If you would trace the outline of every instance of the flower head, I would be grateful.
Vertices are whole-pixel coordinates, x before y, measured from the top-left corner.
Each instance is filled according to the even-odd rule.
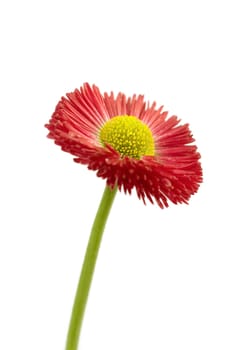
[[[187,124],[180,126],[180,120],[175,116],[168,117],[168,111],[163,111],[163,107],[156,109],[156,103],[150,104],[145,102],[143,95],[133,96],[128,98],[121,92],[115,97],[113,93],[108,93],[101,94],[97,86],[86,83],[80,89],[68,94],[60,100],[49,122],[46,126],[49,131],[48,137],[54,140],[57,145],[61,146],[62,150],[70,153],[75,156],[74,160],[79,163],[87,165],[89,169],[96,171],[98,176],[106,180],[108,186],[112,188],[116,187],[130,193],[134,187],[139,198],[143,199],[144,203],[147,197],[152,203],[156,201],[161,208],[168,207],[168,199],[174,203],[187,203],[191,195],[197,192],[199,185],[202,181],[202,169],[199,161],[200,157],[196,146],[192,144],[194,140]]]

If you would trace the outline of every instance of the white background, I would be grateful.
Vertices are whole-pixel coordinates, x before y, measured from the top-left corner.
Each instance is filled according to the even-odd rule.
[[[1,62],[0,90],[1,122],[1,166],[0,199],[1,203],[0,266],[0,350],[50,350],[63,349],[75,290],[91,226],[105,183],[84,167],[73,162],[71,156],[63,152],[46,137],[47,132],[44,127],[61,96],[88,81],[99,86],[102,92],[144,93],[147,100],[155,100],[190,125],[201,153],[204,172],[204,183],[188,205],[173,206],[163,210],[150,204],[146,206],[133,195],[118,194],[106,228],[88,305],[80,345],[81,349],[119,349],[192,350],[247,349],[247,297],[246,152],[246,97],[247,89],[246,18],[245,1],[137,1],[133,0],[121,1],[3,1],[0,8]]]

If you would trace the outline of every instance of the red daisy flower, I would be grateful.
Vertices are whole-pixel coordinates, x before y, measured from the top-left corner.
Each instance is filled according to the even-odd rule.
[[[117,187],[129,193],[135,188],[138,196],[145,202],[146,197],[152,202],[156,201],[161,208],[168,207],[168,199],[174,203],[187,203],[191,195],[197,192],[199,185],[202,181],[202,169],[199,161],[200,156],[195,145],[191,145],[194,140],[187,124],[179,126],[180,120],[175,116],[167,117],[168,111],[162,111],[163,107],[156,109],[156,103],[150,104],[145,102],[143,95],[133,96],[128,98],[121,92],[115,97],[113,93],[102,95],[97,86],[86,83],[80,89],[68,94],[60,100],[49,122],[46,126],[49,131],[48,137],[55,140],[56,145],[61,146],[62,150],[70,153],[76,157],[74,160],[79,163],[87,165],[89,169],[96,171],[98,176],[106,180],[108,186],[112,188]]]

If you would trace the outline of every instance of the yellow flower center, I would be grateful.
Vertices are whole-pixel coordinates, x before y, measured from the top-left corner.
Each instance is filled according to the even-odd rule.
[[[107,144],[111,146],[121,154],[121,156],[127,156],[133,158],[139,159],[143,156],[147,155],[154,156],[154,142],[152,134],[149,128],[140,120],[136,117],[132,116],[124,115],[114,117],[105,123],[103,127],[101,128],[99,136],[101,142],[104,146]]]

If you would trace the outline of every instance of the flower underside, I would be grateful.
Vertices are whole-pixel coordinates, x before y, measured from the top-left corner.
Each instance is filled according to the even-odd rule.
[[[154,156],[154,142],[152,134],[149,128],[140,120],[136,117],[132,116],[124,115],[122,116],[117,116],[112,118],[104,124],[100,131],[99,136],[101,142],[103,146],[108,145],[112,146],[122,157],[126,156],[132,158],[139,159],[143,156]]]

